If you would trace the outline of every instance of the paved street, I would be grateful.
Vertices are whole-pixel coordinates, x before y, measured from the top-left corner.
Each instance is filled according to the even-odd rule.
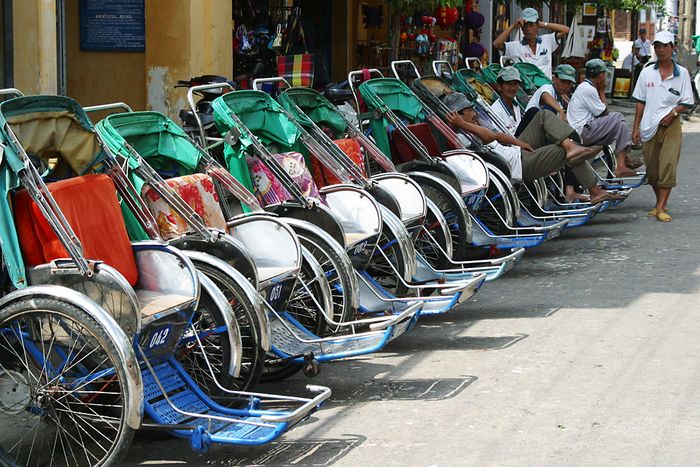
[[[636,190],[624,204],[597,217],[586,226],[565,232],[560,238],[528,252],[522,262],[503,279],[486,285],[474,298],[447,316],[422,318],[418,327],[377,354],[324,366],[321,374],[311,381],[300,375],[285,382],[281,390],[296,394],[308,383],[327,385],[335,391],[330,402],[310,419],[274,444],[253,448],[215,446],[207,456],[192,453],[186,442],[158,434],[139,434],[127,460],[129,464],[288,465],[384,466],[389,465],[700,465],[700,364],[700,250],[698,242],[700,195],[696,181],[700,179],[700,122],[684,123],[684,146],[678,186],[668,206],[675,221],[665,225],[645,215],[654,200],[649,187]],[[261,390],[280,391],[279,386],[263,386]]]

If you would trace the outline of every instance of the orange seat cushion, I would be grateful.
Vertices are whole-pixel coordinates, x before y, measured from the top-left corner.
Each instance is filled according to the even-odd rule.
[[[48,188],[74,232],[80,240],[85,258],[102,261],[118,270],[132,286],[136,284],[138,276],[135,260],[124,222],[113,182],[107,175],[86,175],[47,184]],[[13,196],[13,207],[20,243],[26,266],[31,267],[69,256],[66,250],[43,215],[26,190],[22,189],[15,192]]]
[[[360,143],[353,138],[335,139],[334,142],[360,169],[363,175],[366,176],[365,163]],[[342,182],[314,156],[312,156],[312,161],[313,177],[319,189],[320,188],[330,185],[340,184]]]

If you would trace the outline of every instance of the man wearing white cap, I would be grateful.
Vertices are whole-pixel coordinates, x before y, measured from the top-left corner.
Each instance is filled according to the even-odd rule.
[[[688,70],[671,60],[674,50],[674,35],[667,31],[661,31],[656,34],[653,45],[658,61],[642,70],[633,93],[633,98],[637,103],[632,135],[634,143],[642,142],[648,181],[654,190],[656,197],[656,206],[648,213],[662,222],[670,222],[672,218],[667,211],[667,204],[672,188],[676,186],[676,171],[681,151],[682,132],[679,114],[687,109],[694,101]]]
[[[525,8],[522,12],[520,18],[501,33],[493,42],[494,49],[505,49],[505,55],[517,58],[522,61],[534,64],[543,71],[548,78],[552,79],[552,52],[557,49],[561,41],[569,31],[569,27],[559,24],[539,21],[539,13],[533,8]],[[507,41],[511,33],[522,28],[523,37],[522,41]],[[540,26],[555,32],[538,36]]]

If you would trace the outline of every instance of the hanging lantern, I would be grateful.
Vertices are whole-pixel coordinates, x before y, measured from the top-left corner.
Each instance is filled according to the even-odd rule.
[[[479,57],[479,58],[483,56],[485,52],[485,48],[481,44],[476,42],[472,42],[466,46],[465,52],[467,57]]]
[[[457,7],[447,7],[443,6],[436,9],[435,16],[437,21],[437,25],[444,29],[449,27],[457,21],[459,17],[459,11]]]
[[[465,19],[466,25],[469,29],[475,30],[481,28],[485,22],[485,17],[481,13],[475,12],[471,12],[466,15]]]

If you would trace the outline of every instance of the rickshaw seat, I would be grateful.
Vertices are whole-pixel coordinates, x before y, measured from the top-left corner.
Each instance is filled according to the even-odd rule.
[[[207,227],[227,231],[226,219],[220,206],[218,197],[211,177],[206,174],[198,173],[172,178],[166,181],[180,196],[202,219]],[[176,212],[149,185],[144,185],[141,195],[147,206],[156,219],[162,238],[166,240],[179,237],[185,234],[189,229],[188,225],[182,217]]]
[[[129,238],[126,230],[115,187],[109,176],[100,174],[76,177],[47,184],[49,190],[80,241],[84,256],[89,259],[99,260],[113,267],[122,274],[132,286],[137,283],[138,273]],[[13,205],[17,229],[26,266],[31,267],[48,263],[59,258],[69,258],[67,251],[36,204],[25,189],[20,189],[13,194]]]
[[[169,293],[164,293],[155,291],[136,289],[135,292],[137,296],[141,309],[142,316],[149,317],[165,311],[179,307],[192,301],[192,297],[188,296]]]
[[[411,124],[407,125],[408,129],[416,136],[427,149],[430,156],[437,157],[441,156],[440,147],[432,131],[431,126],[427,123],[423,122],[421,123]],[[418,154],[405,138],[397,131],[393,131],[392,136],[393,149],[397,152],[394,155],[394,159],[403,162],[407,162],[419,158]]]

